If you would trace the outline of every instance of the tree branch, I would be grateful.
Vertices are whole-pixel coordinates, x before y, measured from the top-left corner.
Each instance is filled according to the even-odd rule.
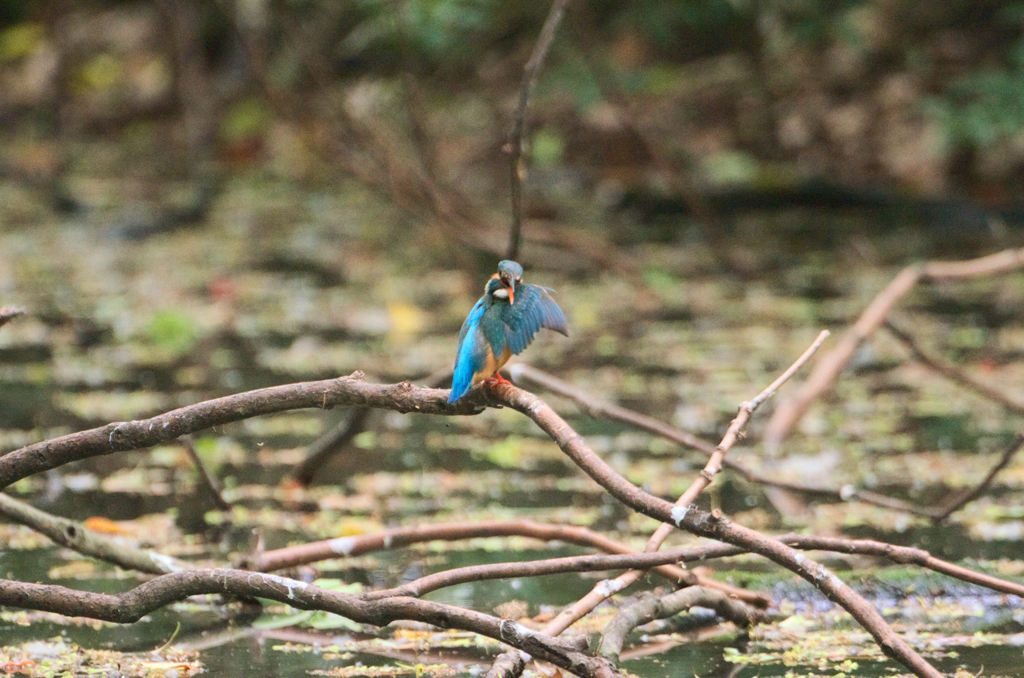
[[[790,367],[752,400],[741,404],[737,415],[730,425],[720,444],[714,449],[705,467],[691,485],[675,502],[675,508],[689,507],[721,470],[725,456],[739,438],[747,422],[757,408],[800,369],[820,347],[829,335],[828,330],[820,332],[816,339]],[[574,604],[564,609],[546,625],[544,631],[556,636],[594,609],[604,600],[631,585],[642,576],[643,571],[634,569],[621,574],[612,581],[602,582]],[[657,551],[674,530],[672,524],[662,523],[649,539],[645,547],[645,552]]]
[[[523,381],[537,385],[549,391],[570,399],[576,403],[585,413],[594,418],[605,418],[622,422],[649,431],[666,439],[710,456],[716,450],[714,445],[694,435],[653,418],[633,411],[615,404],[606,402],[593,397],[581,388],[525,363],[515,363],[508,369],[512,378],[517,384]]]
[[[638,601],[620,610],[605,628],[598,653],[617,665],[627,636],[638,626],[659,619],[669,617],[696,606],[704,607],[713,610],[722,618],[733,623],[742,628],[746,628],[764,619],[765,615],[719,592],[701,587],[690,587],[660,597],[648,592],[642,595]]]
[[[486,404],[478,390],[451,406],[446,403],[448,391],[418,388],[407,382],[389,385],[369,384],[360,371],[346,377],[272,387],[228,396],[180,408],[149,419],[114,423],[30,445],[0,457],[0,490],[20,479],[76,461],[117,452],[139,449],[170,441],[183,435],[257,416],[304,408],[327,409],[342,406],[359,406],[389,409],[404,413],[416,412],[428,414],[467,415],[478,414]]]
[[[367,384],[359,373],[349,377],[263,389],[185,407],[147,420],[119,423],[33,445],[0,457],[0,480],[4,485],[26,476],[82,458],[153,445],[202,428],[263,414],[304,407],[367,406],[435,414],[475,414],[488,396],[494,404],[510,406],[526,415],[545,431],[578,466],[624,504],[648,516],[699,535],[748,549],[786,567],[816,586],[827,597],[851,613],[874,637],[884,653],[909,667],[916,675],[937,678],[941,675],[891,630],[875,609],[827,569],[776,540],[726,520],[719,512],[707,513],[693,506],[676,506],[636,488],[602,461],[578,434],[542,400],[509,384],[496,384],[477,390],[454,406],[447,406],[447,391],[419,388],[410,384],[384,385]]]
[[[316,473],[333,457],[344,448],[360,433],[364,430],[372,409],[367,407],[361,407],[350,410],[344,420],[340,422],[330,431],[313,442],[307,450],[307,457],[292,470],[291,476],[303,487],[307,487],[311,484]]]
[[[523,184],[528,172],[527,164],[523,157],[527,122],[526,121],[529,99],[535,87],[541,67],[553,42],[555,34],[570,0],[554,0],[543,25],[540,34],[529,59],[525,66],[512,126],[507,141],[502,150],[509,155],[510,169],[510,183],[512,210],[512,221],[506,258],[515,260],[519,258],[521,234],[524,212],[524,197]]]
[[[653,569],[666,564],[698,559],[690,549],[660,552],[641,552],[613,555],[590,555],[468,566],[430,574],[395,588],[375,591],[364,595],[368,600],[394,596],[408,596],[419,597],[435,590],[469,582],[508,578],[533,577],[572,572],[589,572],[624,569]],[[721,594],[740,599],[754,606],[767,607],[768,602],[763,595],[744,591],[706,579],[702,581],[691,572],[689,578],[699,580],[687,585],[717,590]]]
[[[396,620],[414,620],[445,628],[463,629],[493,638],[581,676],[606,677],[621,676],[606,659],[588,656],[570,643],[532,631],[515,622],[442,604],[405,597],[396,597],[375,601],[366,601],[357,596],[332,591],[276,575],[233,570],[193,570],[159,576],[124,593],[114,595],[77,591],[60,586],[34,584],[0,580],[0,605],[47,611],[70,616],[79,616],[119,623],[131,623],[160,608],[194,595],[213,594],[266,598],[300,609],[326,610],[360,623],[384,626]]]
[[[553,438],[566,455],[600,485],[621,502],[645,515],[686,530],[697,535],[740,546],[765,557],[797,574],[812,584],[828,598],[848,611],[874,638],[886,655],[898,661],[922,678],[941,678],[941,674],[895,633],[873,607],[829,570],[776,540],[727,520],[717,511],[710,514],[695,507],[676,506],[643,491],[618,474],[592,451],[581,436],[540,399],[509,384],[498,383],[488,386],[486,390],[500,403],[522,412]]]
[[[451,541],[484,537],[523,536],[546,541],[556,541],[596,548],[612,554],[630,554],[636,551],[619,542],[584,527],[568,525],[543,524],[528,520],[509,520],[505,521],[484,521],[472,523],[452,523],[393,528],[372,534],[347,536],[329,540],[291,546],[246,557],[240,564],[245,569],[268,572],[332,558],[356,556],[371,552],[404,547],[412,544],[438,540]],[[665,566],[658,568],[659,572],[673,582],[687,581],[696,584],[693,574],[681,568]]]
[[[540,576],[557,573],[627,569],[663,569],[666,563],[697,563],[749,553],[747,549],[727,544],[716,544],[657,552],[635,552],[599,534],[582,527],[542,524],[524,521],[496,521],[477,524],[475,532],[466,525],[431,525],[390,530],[370,535],[346,537],[276,550],[251,558],[242,564],[248,569],[262,568],[268,570],[294,566],[329,557],[351,557],[386,548],[396,548],[427,540],[516,535],[604,548],[610,555],[588,555],[530,561],[472,566],[430,574],[396,588],[363,594],[369,598],[401,595],[420,596],[437,589],[465,582],[499,578]],[[1024,585],[983,574],[944,561],[921,549],[894,545],[871,540],[854,540],[788,534],[776,537],[779,542],[801,550],[816,550],[881,557],[903,564],[912,564],[994,590],[1024,597]],[[762,607],[768,603],[762,594],[736,589],[698,576],[697,584],[718,589],[755,606]],[[330,550],[321,557],[305,557],[324,550]],[[689,571],[674,567],[671,572]],[[336,548],[330,549],[331,541],[336,542]]]
[[[210,471],[199,455],[191,436],[183,436],[182,444],[188,456],[196,467],[200,485],[204,487],[218,509],[227,511],[231,509],[231,504],[224,498],[223,489],[219,481]]]
[[[35,508],[0,491],[0,514],[13,521],[27,526],[43,534],[59,545],[91,557],[114,564],[125,569],[152,574],[165,574],[194,568],[192,564],[154,551],[132,547],[98,534],[78,522],[55,516]]]
[[[19,317],[25,315],[26,311],[24,307],[20,307],[11,305],[5,305],[0,308],[0,327]]]
[[[509,370],[514,383],[530,383],[572,400],[587,414],[595,418],[605,418],[621,422],[649,432],[676,443],[699,451],[709,456],[715,452],[715,446],[689,433],[654,418],[596,398],[574,385],[528,364],[516,363]],[[723,467],[737,474],[752,484],[773,487],[800,494],[840,501],[856,499],[861,502],[934,518],[934,511],[876,493],[847,486],[839,489],[801,484],[773,479],[762,475],[731,459],[726,458],[721,461]]]
[[[967,388],[1017,414],[1024,413],[1024,404],[1012,399],[997,389],[967,374],[963,371],[944,361],[925,352],[908,332],[894,325],[892,321],[886,320],[884,324],[885,329],[909,350],[917,361],[951,381]]]
[[[882,324],[895,305],[919,283],[947,280],[962,280],[1007,272],[1024,267],[1024,248],[1006,250],[987,256],[958,262],[932,262],[906,267],[882,290],[861,314],[855,323],[841,338],[837,345],[818,362],[805,383],[793,398],[779,404],[765,431],[765,443],[769,451],[776,450],[813,403],[835,383],[858,349]]]
[[[1006,467],[1024,444],[1024,436],[1018,434],[1011,445],[1005,449],[1000,459],[992,468],[983,480],[974,488],[961,496],[955,496],[944,506],[935,509],[934,522],[941,523],[953,513],[959,510],[982,495],[991,484],[999,473]]]

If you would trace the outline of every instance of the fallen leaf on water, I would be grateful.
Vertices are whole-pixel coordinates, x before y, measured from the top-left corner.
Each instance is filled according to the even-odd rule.
[[[111,534],[120,534],[125,535],[130,534],[130,531],[121,526],[116,522],[104,517],[98,516],[93,516],[86,519],[83,524],[88,528],[95,531]]]

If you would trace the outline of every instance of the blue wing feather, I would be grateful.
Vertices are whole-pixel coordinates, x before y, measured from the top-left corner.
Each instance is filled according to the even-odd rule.
[[[518,354],[525,350],[540,328],[547,328],[568,336],[568,326],[563,312],[551,296],[548,288],[536,285],[520,284],[517,290],[515,303],[507,309],[505,320],[506,328],[506,342],[512,354]]]
[[[486,343],[480,331],[480,320],[485,310],[484,298],[476,303],[464,322],[460,333],[451,391],[448,401],[450,405],[466,394],[471,386],[474,373],[482,367],[486,359]]]
[[[477,302],[467,317],[460,331],[451,391],[447,403],[454,403],[469,391],[476,376],[487,377],[507,359],[508,353],[518,354],[525,350],[540,329],[544,327],[568,336],[567,321],[561,309],[551,296],[549,288],[521,283],[516,287],[515,304],[510,304],[505,300],[497,301],[487,294]]]

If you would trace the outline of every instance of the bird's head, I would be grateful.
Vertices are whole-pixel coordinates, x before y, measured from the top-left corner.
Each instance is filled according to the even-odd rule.
[[[514,298],[516,290],[521,281],[523,269],[517,262],[506,260],[499,263],[498,272],[488,281],[486,292],[496,298],[502,299],[507,298],[510,304],[514,304]]]

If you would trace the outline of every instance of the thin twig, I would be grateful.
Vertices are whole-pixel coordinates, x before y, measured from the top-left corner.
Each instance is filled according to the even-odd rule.
[[[11,305],[6,305],[0,308],[0,326],[4,325],[18,317],[25,315],[26,311],[24,307],[20,307]]]
[[[325,466],[327,462],[345,448],[357,435],[363,431],[371,413],[371,408],[361,407],[351,409],[347,416],[327,433],[316,440],[308,447],[307,456],[292,472],[292,476],[296,482],[305,487],[311,484],[316,473]]]
[[[223,489],[219,481],[208,469],[195,448],[192,436],[183,436],[180,441],[186,452],[197,469],[199,475],[200,483],[204,486],[218,508],[225,511],[231,509],[231,504],[223,497]]]
[[[933,520],[937,517],[937,510],[932,507],[924,507],[899,499],[848,484],[839,489],[839,497],[844,501],[859,501],[866,504],[919,516]]]
[[[516,363],[510,366],[509,371],[513,381],[518,383],[522,380],[538,385],[549,391],[571,399],[582,408],[585,413],[595,418],[606,418],[623,422],[652,432],[664,438],[711,456],[715,449],[714,445],[692,434],[648,416],[633,411],[615,404],[600,400],[591,396],[584,390],[537,368],[525,363]]]
[[[540,71],[570,0],[554,0],[530,57],[525,66],[512,126],[502,151],[509,155],[512,220],[506,258],[515,260],[519,258],[519,253],[524,212],[524,192],[523,185],[528,173],[527,163],[523,156],[527,124],[527,116],[529,100],[535,87]]]
[[[893,324],[890,319],[882,323],[886,330],[906,347],[917,361],[946,378],[969,389],[1015,413],[1024,413],[1024,403],[1013,400],[1008,395],[981,381],[935,356],[931,355],[924,350],[920,346],[909,333]]]
[[[1006,467],[1024,443],[1024,436],[1018,434],[1011,445],[1007,447],[1000,459],[993,467],[982,481],[974,488],[960,497],[954,497],[947,505],[940,508],[934,518],[935,523],[941,523],[953,513],[959,510],[982,495],[991,484],[999,473]]]
[[[781,375],[745,406],[751,414],[766,400],[775,394],[780,387],[786,382],[816,353],[823,343],[830,335],[829,330],[822,330],[815,340],[795,362]]]

